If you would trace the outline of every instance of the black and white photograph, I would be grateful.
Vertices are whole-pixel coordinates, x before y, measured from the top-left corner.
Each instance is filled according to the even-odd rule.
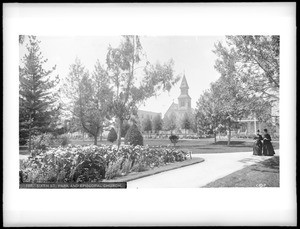
[[[31,184],[62,184],[106,182],[127,182],[127,188],[141,188],[254,187],[280,187],[279,174],[279,119],[280,35],[269,35],[206,37],[163,36],[157,37],[127,35],[116,37],[42,37],[31,35],[20,35],[19,106],[20,187],[32,187]]]
[[[214,5],[209,3],[179,4],[21,4],[4,4],[4,109],[4,206],[7,226],[141,226],[145,225],[224,226],[287,226],[296,225],[296,167],[295,116],[296,42],[295,3],[275,3],[255,4],[247,3]],[[263,21],[267,7],[270,20]],[[230,17],[226,9],[234,13]],[[246,11],[243,4],[250,6]]]

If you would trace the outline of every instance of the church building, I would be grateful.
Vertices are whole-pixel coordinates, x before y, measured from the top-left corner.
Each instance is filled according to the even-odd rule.
[[[190,115],[195,111],[193,110],[195,109],[191,108],[191,98],[188,93],[189,88],[185,75],[184,75],[182,79],[180,87],[181,93],[178,98],[178,103],[172,103],[167,111],[164,116],[164,117],[169,116],[173,113],[175,114],[178,121],[180,121],[186,113],[189,115]]]

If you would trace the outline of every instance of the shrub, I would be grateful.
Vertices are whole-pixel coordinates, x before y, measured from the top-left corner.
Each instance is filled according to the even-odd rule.
[[[126,134],[125,137],[125,144],[136,146],[137,145],[143,145],[143,137],[136,124],[133,124],[129,129]]]
[[[177,135],[172,135],[169,137],[170,141],[174,144],[175,147],[177,142],[178,142],[179,138]]]
[[[116,141],[117,139],[117,134],[114,128],[111,128],[109,132],[107,137],[107,141],[108,141],[112,143]]]

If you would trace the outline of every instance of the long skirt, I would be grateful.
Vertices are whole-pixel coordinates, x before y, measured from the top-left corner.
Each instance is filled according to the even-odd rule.
[[[263,150],[263,155],[266,156],[273,156],[275,153],[274,149],[271,142],[270,141],[266,141],[266,139],[263,143],[263,148],[262,146]]]
[[[253,146],[253,155],[262,155],[262,144],[260,140],[257,141],[256,140]]]

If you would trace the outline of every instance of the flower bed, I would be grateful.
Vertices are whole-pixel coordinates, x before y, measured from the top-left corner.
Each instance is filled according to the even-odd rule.
[[[117,146],[111,145],[106,145],[96,146],[92,145],[84,146],[73,146],[69,145],[66,147],[51,148],[47,150],[40,150],[38,154],[20,162],[20,182],[75,182],[79,183],[86,182],[98,182],[104,179],[109,180],[115,177],[127,175],[131,172],[138,172],[145,171],[150,169],[179,161],[183,161],[187,159],[189,154],[181,150],[175,150],[174,148],[139,146],[131,146],[127,145],[121,146],[118,151]]]

